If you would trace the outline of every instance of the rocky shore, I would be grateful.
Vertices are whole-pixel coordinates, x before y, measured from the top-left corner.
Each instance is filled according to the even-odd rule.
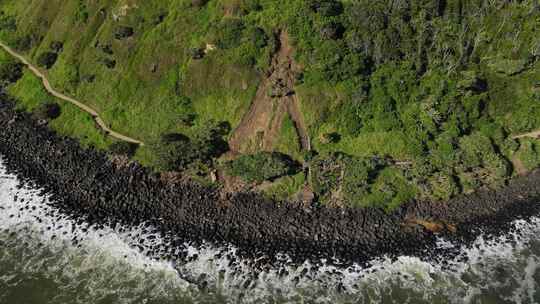
[[[0,154],[9,170],[38,185],[54,195],[52,201],[66,213],[93,223],[120,222],[130,225],[146,223],[156,227],[166,235],[175,236],[172,246],[181,242],[199,243],[205,241],[218,244],[230,243],[238,247],[241,255],[264,257],[270,262],[277,252],[288,253],[295,262],[333,257],[348,261],[363,262],[376,255],[420,254],[424,255],[441,254],[435,249],[436,231],[465,242],[484,232],[497,233],[505,230],[511,220],[536,214],[540,209],[540,171],[535,171],[528,176],[514,179],[510,185],[498,191],[483,191],[444,203],[421,202],[408,204],[390,214],[378,209],[333,209],[321,207],[308,208],[290,203],[277,204],[256,194],[240,193],[224,200],[218,190],[193,184],[173,184],[164,182],[157,176],[135,163],[122,167],[115,166],[103,152],[81,148],[75,140],[59,136],[34,120],[27,114],[16,111],[9,101],[0,101]]]

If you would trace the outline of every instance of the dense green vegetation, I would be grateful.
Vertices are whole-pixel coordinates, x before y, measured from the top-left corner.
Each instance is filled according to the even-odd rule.
[[[43,119],[50,120],[49,125],[62,135],[69,136],[76,138],[85,146],[90,146],[105,150],[113,141],[95,127],[95,123],[91,116],[81,111],[75,106],[56,99],[47,93],[42,86],[41,81],[30,72],[23,69],[22,65],[14,61],[7,53],[0,51],[0,89],[14,98],[17,103],[18,108],[34,113],[38,119]]]
[[[136,151],[135,159],[160,170],[183,170],[198,175],[206,175],[227,148],[226,141],[248,109],[280,43],[279,32],[284,30],[291,40],[295,62],[303,68],[296,78],[295,90],[316,156],[301,149],[293,121],[288,116],[284,121],[273,150],[286,154],[310,168],[310,175],[279,178],[270,189],[273,197],[293,196],[303,182],[307,182],[321,202],[341,206],[376,206],[389,209],[412,199],[444,199],[483,187],[499,187],[516,173],[516,160],[529,170],[540,166],[540,143],[531,139],[513,140],[511,136],[540,128],[540,7],[537,1],[423,0],[406,1],[332,0],[166,0],[159,1],[128,0],[0,0],[0,39],[16,48],[45,69],[55,87],[84,101],[99,111],[112,128],[149,143]],[[3,55],[0,67],[0,81],[25,109],[34,110],[40,104],[56,102],[44,93],[39,81]],[[58,101],[62,108],[61,115],[50,123],[60,132],[80,138],[86,144],[106,149],[112,142],[93,128],[91,118]],[[273,179],[284,174],[281,165],[268,153],[239,157],[228,172],[250,181]],[[113,150],[126,155],[131,149],[115,146]],[[396,167],[395,161],[409,164]]]
[[[260,152],[252,155],[243,155],[232,161],[226,165],[226,172],[231,175],[241,177],[247,182],[256,182],[260,183],[267,180],[272,180],[287,175],[291,175],[298,172],[298,165],[287,156],[283,154],[275,152]]]

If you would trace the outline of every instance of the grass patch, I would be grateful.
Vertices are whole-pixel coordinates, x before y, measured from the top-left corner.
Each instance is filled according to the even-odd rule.
[[[49,103],[55,102],[59,104],[61,108],[61,115],[57,118],[51,121],[49,125],[60,134],[78,139],[82,145],[88,147],[92,146],[101,149],[106,149],[113,141],[100,131],[97,127],[92,117],[75,106],[62,100],[60,100],[50,95],[44,88],[40,79],[33,74],[29,70],[25,69],[22,78],[15,83],[10,85],[7,90],[17,101],[16,107],[19,109],[32,112],[42,105]],[[6,53],[2,51],[0,57],[0,64],[4,63],[6,58]]]
[[[282,201],[290,199],[302,189],[306,182],[304,173],[301,172],[295,175],[283,177],[276,180],[271,186],[264,190],[265,195],[272,199],[278,201]]]

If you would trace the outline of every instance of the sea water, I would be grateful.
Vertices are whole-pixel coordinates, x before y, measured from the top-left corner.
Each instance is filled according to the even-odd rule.
[[[234,247],[216,248],[208,245],[197,248],[184,244],[191,257],[187,263],[148,257],[146,248],[166,245],[165,240],[145,227],[125,227],[118,225],[94,226],[68,218],[50,205],[49,197],[40,190],[19,181],[14,175],[7,173],[0,160],[0,304],[95,303],[421,303],[540,303],[538,287],[540,280],[540,218],[514,221],[512,231],[503,236],[492,238],[480,237],[471,245],[460,249],[461,254],[449,260],[427,261],[417,257],[402,256],[395,259],[380,257],[366,266],[350,265],[345,267],[325,266],[315,268],[308,260],[302,265],[286,265],[261,271],[251,269],[248,262],[236,257]],[[456,244],[440,238],[439,246],[456,248]]]

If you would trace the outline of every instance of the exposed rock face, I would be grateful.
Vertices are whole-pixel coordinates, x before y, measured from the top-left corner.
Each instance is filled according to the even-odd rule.
[[[540,172],[535,172],[527,177],[514,180],[511,186],[496,192],[484,192],[454,200],[448,203],[413,203],[389,214],[379,209],[350,209],[306,208],[298,204],[285,203],[277,204],[254,194],[242,193],[222,196],[218,190],[183,182],[169,183],[135,163],[116,166],[104,153],[83,149],[73,140],[60,137],[34,121],[29,115],[16,112],[10,102],[0,101],[0,153],[9,170],[51,192],[56,206],[74,216],[81,216],[93,223],[111,221],[132,224],[148,223],[156,226],[164,233],[175,236],[173,244],[189,240],[195,243],[205,240],[217,243],[230,242],[240,248],[240,254],[248,257],[263,252],[271,259],[279,252],[288,252],[297,263],[308,259],[339,257],[351,261],[362,262],[375,255],[386,254],[441,254],[434,249],[435,236],[430,230],[469,240],[481,233],[477,228],[495,232],[507,227],[507,223],[518,216],[531,215],[540,210]]]

